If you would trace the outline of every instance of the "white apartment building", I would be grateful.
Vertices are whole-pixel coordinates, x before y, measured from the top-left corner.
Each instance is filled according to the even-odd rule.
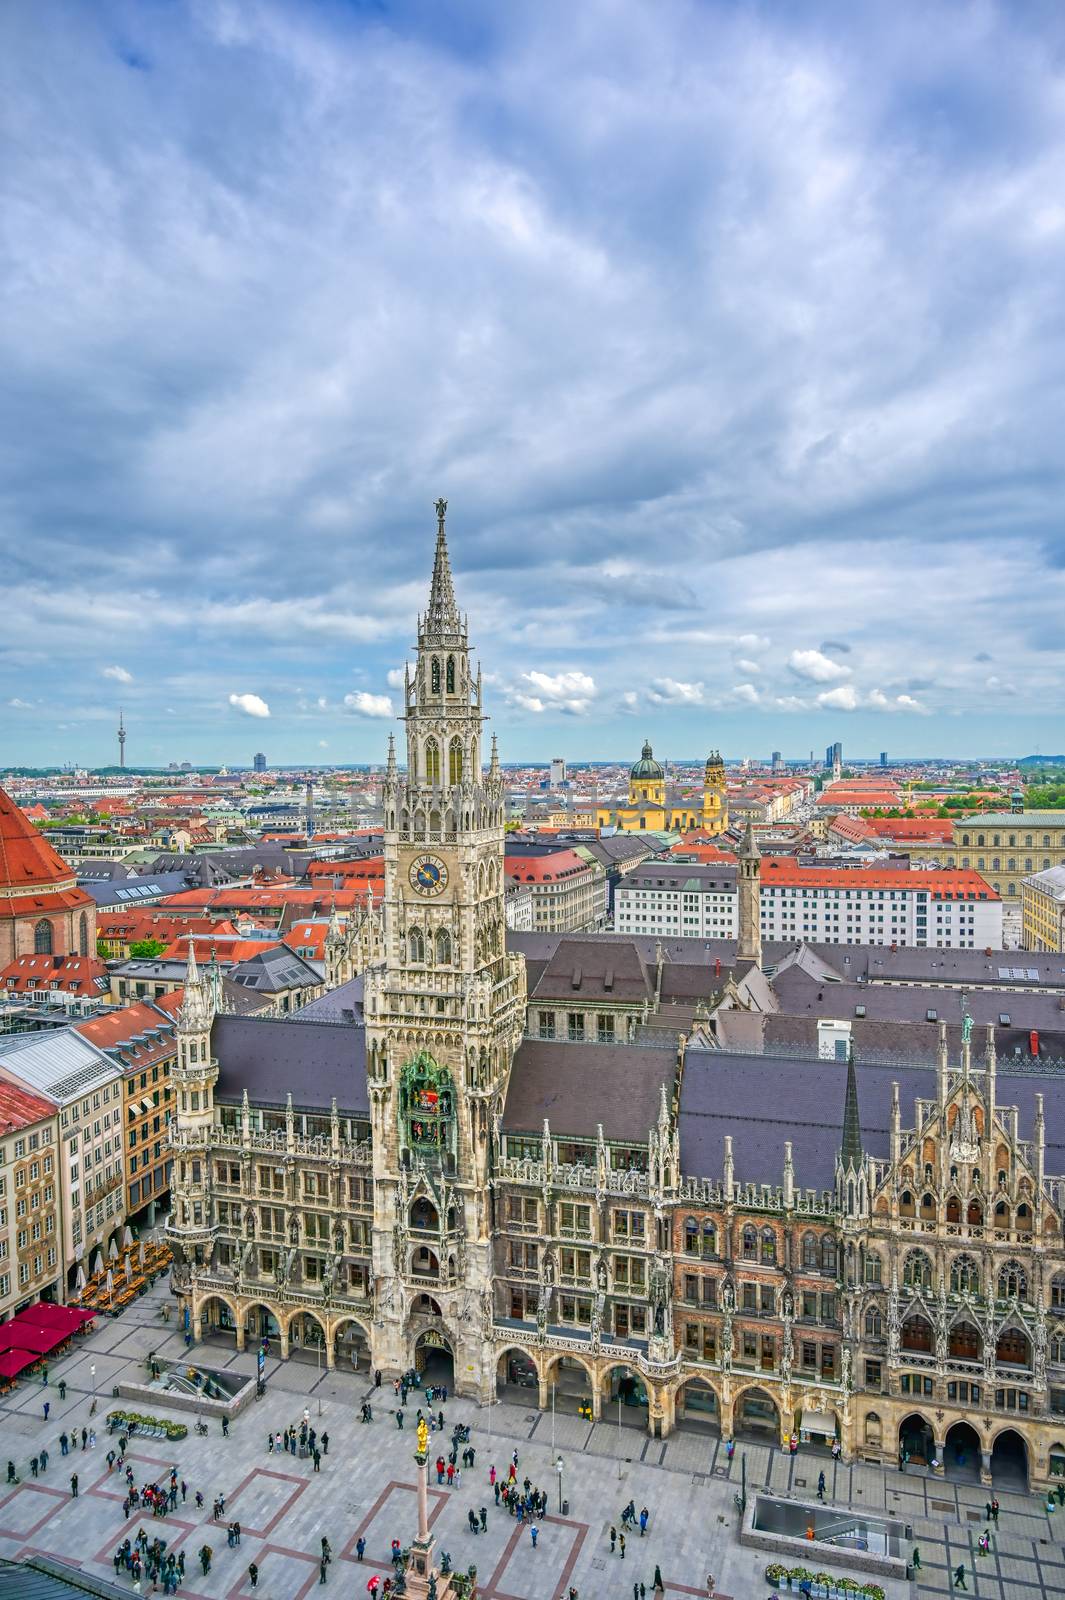
[[[673,937],[736,939],[738,930],[737,868],[728,864],[675,864],[651,859],[628,874],[615,887],[614,928],[615,932]]]
[[[60,1257],[67,1290],[73,1289],[78,1266],[83,1263],[86,1276],[90,1274],[98,1249],[105,1257],[112,1234],[120,1234],[124,1218],[123,1079],[122,1068],[71,1028],[53,1033],[31,1033],[0,1037],[0,1077],[46,1097],[58,1106],[59,1135]]]
[[[760,922],[763,941],[912,946],[949,949],[1002,948],[1002,900],[975,871],[803,867],[790,858],[770,858],[761,860]],[[713,865],[699,866],[649,862],[617,886],[614,927],[617,932],[667,937],[736,938],[738,931],[738,896],[735,869]]]

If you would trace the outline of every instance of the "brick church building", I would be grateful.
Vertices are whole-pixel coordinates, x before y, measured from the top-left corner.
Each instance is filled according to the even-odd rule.
[[[22,812],[13,799],[0,787],[0,969],[23,954],[95,955],[95,902],[76,882],[76,875]]]

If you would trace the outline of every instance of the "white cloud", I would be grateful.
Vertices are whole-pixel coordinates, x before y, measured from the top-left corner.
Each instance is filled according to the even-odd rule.
[[[30,710],[34,708],[27,702],[18,697],[11,697],[7,703],[10,707],[21,710]]]
[[[351,713],[365,718],[382,719],[395,717],[392,700],[386,695],[377,695],[363,691],[355,691],[344,695],[344,704]]]
[[[230,693],[229,698],[229,704],[247,716],[255,718],[268,718],[271,714],[268,704],[258,695],[251,693]]]
[[[591,676],[578,670],[549,674],[536,670],[522,674],[521,683],[530,686],[524,689],[519,685],[512,693],[513,702],[525,709],[539,714],[549,709],[575,715],[581,715],[588,711],[597,692],[596,683]]]
[[[826,708],[840,710],[849,712],[857,709],[859,705],[859,695],[857,690],[852,684],[843,684],[834,689],[817,694],[817,703]]]
[[[731,698],[738,702],[754,705],[760,703],[760,694],[758,689],[750,683],[742,683],[732,688]]]
[[[771,638],[753,633],[745,633],[738,636],[735,641],[735,645],[739,648],[749,652],[765,651],[771,647]]]
[[[403,666],[387,670],[386,680],[389,687],[399,690],[404,687],[406,670]]]
[[[749,675],[755,675],[761,673],[762,669],[761,664],[747,658],[741,657],[736,660],[736,665],[739,670]]]
[[[328,749],[328,741],[323,739],[318,741],[319,748],[324,749]]]
[[[699,705],[704,704],[704,686],[702,682],[691,683],[678,681],[672,678],[667,677],[653,680],[648,691],[648,699],[654,704]]]
[[[130,684],[133,680],[133,675],[126,669],[119,665],[113,665],[107,667],[102,670],[102,676],[123,684]]]
[[[788,658],[788,666],[796,676],[811,682],[832,682],[850,675],[850,668],[843,664],[835,661],[818,650],[812,649],[794,649]]]

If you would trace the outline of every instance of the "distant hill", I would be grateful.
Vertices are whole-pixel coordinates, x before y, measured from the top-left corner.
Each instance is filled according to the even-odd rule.
[[[1019,767],[1036,766],[1065,765],[1065,755],[1031,755],[1023,758],[1017,763]]]

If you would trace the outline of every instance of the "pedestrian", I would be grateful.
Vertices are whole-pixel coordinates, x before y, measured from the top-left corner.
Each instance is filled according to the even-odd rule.
[[[253,1590],[257,1587],[259,1571],[257,1564],[253,1561],[249,1564],[248,1575],[251,1589]]]
[[[322,1455],[328,1455],[329,1441],[329,1436],[327,1431],[323,1431],[321,1438]]]
[[[708,1574],[707,1579],[707,1600],[714,1600],[715,1590],[715,1580],[712,1574]]]
[[[495,1465],[491,1465],[489,1472],[489,1480],[490,1486],[495,1486],[497,1473]]]
[[[380,1388],[382,1383],[382,1374],[380,1369],[376,1369],[374,1377],[374,1385],[376,1388]]]
[[[617,1533],[616,1529],[612,1524],[609,1534],[611,1550],[611,1554],[615,1554],[615,1548],[617,1537]]]
[[[67,1390],[67,1384],[65,1379],[60,1379],[58,1385],[58,1390],[60,1399],[65,1401]]]
[[[487,1508],[483,1506],[480,1509],[479,1516],[481,1531],[483,1532],[487,1532]]]
[[[319,1584],[322,1585],[326,1584],[327,1580],[327,1561],[323,1558],[320,1562],[320,1569]]]
[[[38,1475],[39,1460],[37,1456],[31,1458],[30,1466],[33,1478],[36,1479]]]
[[[921,1561],[919,1547],[914,1546],[911,1563],[915,1573],[920,1572],[921,1568]]]
[[[398,1430],[402,1430],[404,1425],[404,1413],[402,1409],[398,1409],[395,1413],[397,1428]]]
[[[86,1449],[88,1441],[88,1431],[87,1427],[83,1427],[81,1431],[81,1448],[83,1451]]]
[[[201,1548],[199,1552],[199,1557],[204,1577],[209,1574],[213,1552],[210,1546],[205,1543]]]
[[[61,1453],[64,1457],[68,1454],[69,1448],[69,1438],[66,1432],[63,1432],[60,1436]]]
[[[40,1453],[40,1468],[42,1473],[46,1471],[49,1458],[48,1450],[42,1449]]]
[[[360,1535],[356,1542],[356,1555],[359,1562],[363,1561],[366,1544],[365,1538]]]
[[[500,1505],[501,1491],[501,1485],[496,1481],[493,1486],[496,1506]]]
[[[227,1416],[223,1415],[221,1422],[222,1433],[223,1437],[228,1437],[229,1433],[229,1420]]]
[[[659,1565],[656,1564],[654,1573],[653,1590],[658,1592],[664,1594],[664,1585]]]
[[[953,1576],[953,1588],[967,1589],[965,1578],[965,1569],[963,1564],[959,1564],[954,1571]]]
[[[624,1534],[623,1533],[619,1535],[619,1547],[621,1560],[625,1558],[625,1547],[626,1543]]]
[[[734,1440],[730,1437],[726,1443],[726,1453],[728,1461],[731,1462],[734,1454],[735,1446]]]
[[[49,1418],[50,1402],[46,1401],[43,1405],[43,1418],[46,1423]]]
[[[321,1452],[316,1448],[313,1454],[313,1469],[316,1473],[320,1471],[321,1457]]]
[[[996,1497],[992,1497],[991,1510],[992,1518],[996,1526],[997,1526],[999,1518],[999,1503]]]
[[[72,1498],[78,1498],[78,1476],[75,1472],[71,1477],[70,1481]]]
[[[817,1486],[817,1496],[819,1500],[824,1501],[825,1496],[826,1480],[824,1472],[822,1470],[819,1474]]]
[[[530,1525],[530,1535],[532,1547],[535,1550],[537,1546],[538,1528],[535,1523]],[[624,1550],[622,1548],[622,1555],[624,1554]]]

